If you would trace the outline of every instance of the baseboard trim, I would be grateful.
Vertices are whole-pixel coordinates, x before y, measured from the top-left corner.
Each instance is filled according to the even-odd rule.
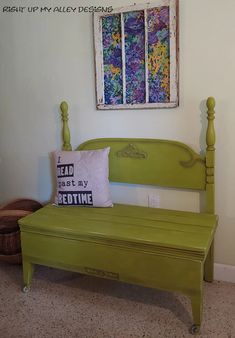
[[[215,280],[224,281],[228,282],[235,283],[235,266],[229,265],[227,265],[216,263],[214,265],[214,278]]]

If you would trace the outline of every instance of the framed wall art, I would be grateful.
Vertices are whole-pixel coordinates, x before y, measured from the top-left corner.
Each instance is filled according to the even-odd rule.
[[[114,10],[110,13],[94,13],[94,29],[95,48],[97,109],[160,108],[178,107],[178,0],[159,0],[153,2],[140,5],[135,5]]]

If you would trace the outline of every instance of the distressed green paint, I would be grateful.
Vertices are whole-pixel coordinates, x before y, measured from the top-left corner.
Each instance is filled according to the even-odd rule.
[[[105,244],[112,243],[123,246],[127,243],[131,244],[140,249],[144,247],[146,251],[150,247],[152,252],[158,252],[167,253],[169,249],[170,251],[178,256],[186,256],[191,259],[198,258],[203,259],[207,251],[214,224],[217,218],[213,215],[153,208],[116,204],[114,208],[103,208],[57,207],[52,205],[48,205],[36,213],[27,218],[27,225],[22,224],[22,230],[35,232],[35,221],[37,225],[36,229],[50,237],[55,230],[58,236],[63,237],[93,241],[97,240]],[[64,228],[65,220],[68,220],[68,225]],[[50,224],[52,219],[54,224],[52,229]]]
[[[215,212],[215,199],[214,178],[215,156],[215,139],[216,141],[214,125],[215,113],[214,109],[215,107],[215,101],[213,97],[209,97],[207,100],[207,105],[208,111],[207,115],[208,123],[206,135],[206,142],[207,146],[206,153],[206,193],[205,191],[206,197],[206,206],[205,211],[214,214]],[[213,281],[214,271],[214,242],[212,242],[205,264],[205,275],[204,277],[206,281],[211,282]]]
[[[70,133],[68,125],[68,104],[64,101],[63,101],[60,106],[61,112],[62,112],[61,115],[63,123],[63,131],[62,129],[63,143],[62,150],[66,150],[67,151],[72,150],[72,148],[70,142]]]
[[[23,257],[23,279],[26,292],[30,286],[32,278],[34,265],[39,264],[98,276],[170,291],[176,291],[186,294],[191,299],[193,320],[195,326],[192,331],[199,329],[202,318],[203,290],[203,277],[208,281],[213,281],[213,240],[218,220],[214,212],[214,152],[215,136],[213,123],[214,117],[214,100],[210,97],[207,102],[208,110],[207,149],[205,158],[196,153],[188,146],[179,142],[167,140],[143,139],[97,139],[86,142],[79,146],[78,150],[99,149],[110,145],[110,177],[112,181],[119,182],[158,185],[174,188],[193,189],[205,191],[206,199],[206,212],[198,213],[116,204],[111,208],[58,207],[53,205],[48,205],[34,213],[20,220],[22,253]],[[63,125],[64,150],[70,149],[70,136],[68,127],[67,104],[63,102],[61,106]]]
[[[210,97],[207,100],[208,115],[207,117],[208,121],[208,125],[206,135],[206,141],[207,145],[206,154],[206,211],[211,213],[215,213],[215,208],[214,203],[215,205],[214,196],[214,177],[215,155],[215,141],[214,116],[215,112],[214,109],[215,105],[215,101],[214,98]]]
[[[176,141],[152,139],[143,139],[113,138],[111,139],[96,139],[85,142],[78,147],[78,150],[86,150],[104,148],[110,146],[111,148],[109,157],[110,181],[136,184],[153,185],[186,189],[190,189],[205,190],[205,159],[194,152],[191,148],[184,144]],[[132,152],[130,152],[128,157],[128,150],[132,149]]]

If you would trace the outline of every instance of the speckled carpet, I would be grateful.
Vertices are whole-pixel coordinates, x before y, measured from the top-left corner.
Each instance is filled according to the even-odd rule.
[[[117,282],[39,266],[36,267],[31,290],[28,294],[21,293],[21,285],[22,275],[21,266],[14,266],[0,263],[0,338],[68,338],[136,338],[175,337],[180,338],[193,336],[189,334],[188,330],[192,323],[190,302],[185,296]],[[215,282],[211,284],[204,283],[204,314],[200,337],[221,338],[235,338],[235,284]]]

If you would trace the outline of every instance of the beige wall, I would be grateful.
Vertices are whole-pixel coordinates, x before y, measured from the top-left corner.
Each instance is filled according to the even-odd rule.
[[[70,105],[70,122],[72,142],[74,146],[87,139],[98,137],[136,137],[165,138],[183,141],[198,151],[205,147],[202,137],[205,127],[205,99],[212,94],[216,99],[216,128],[217,136],[216,151],[216,210],[220,217],[220,225],[216,234],[215,262],[235,265],[235,251],[234,246],[235,228],[235,157],[233,153],[235,144],[235,102],[234,98],[235,88],[234,82],[235,74],[235,23],[234,19],[235,7],[235,0],[180,0],[180,107],[175,109],[159,110],[98,111],[95,108],[94,62],[92,34],[92,17],[88,14],[3,14],[1,6],[0,23],[0,163],[0,201],[5,201],[17,197],[31,197],[45,202],[52,197],[52,177],[51,166],[48,154],[55,149],[60,148],[60,120],[58,109],[61,100],[66,99]],[[199,210],[198,194],[183,192],[177,194],[161,189],[155,192],[160,195],[160,206],[192,210]],[[112,192],[114,200],[147,205],[147,196],[154,188],[136,186],[132,187],[112,184]],[[88,1],[78,1],[71,0],[68,5],[112,5],[116,7],[133,3],[127,0],[111,1],[98,0]],[[39,5],[58,6],[58,1],[42,0]],[[0,5],[15,5],[15,1],[5,1]],[[31,5],[31,1],[22,1],[22,4]]]

